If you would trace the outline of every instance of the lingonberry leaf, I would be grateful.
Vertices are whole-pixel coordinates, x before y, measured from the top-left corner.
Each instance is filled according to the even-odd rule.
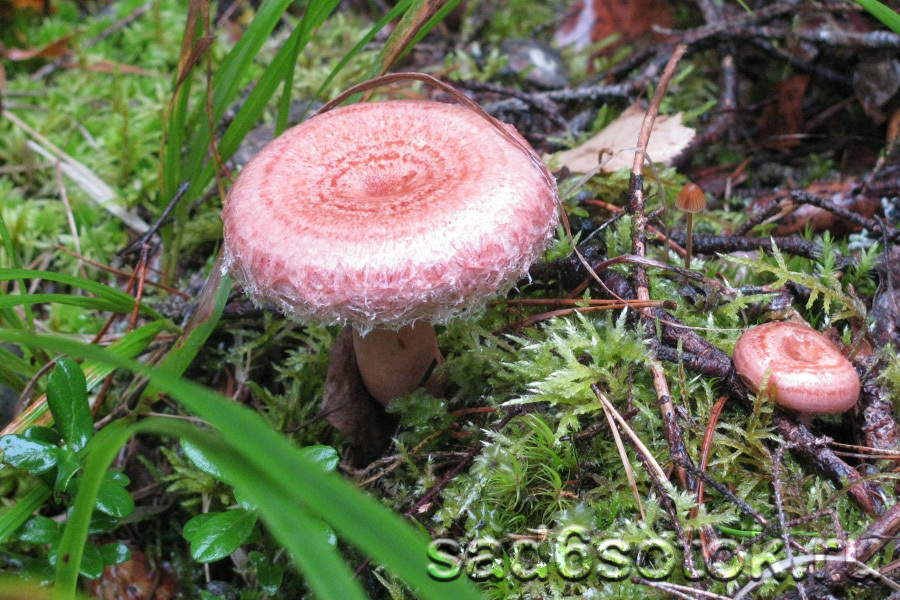
[[[37,515],[32,517],[21,526],[15,533],[15,537],[23,542],[34,544],[48,544],[57,541],[61,535],[62,525],[56,521],[47,517]]]
[[[33,439],[17,434],[12,434],[0,437],[0,449],[3,453],[3,461],[16,467],[24,469],[33,474],[39,474],[47,472],[56,466],[58,459],[59,447],[50,443]]]
[[[47,402],[54,419],[55,425],[65,442],[76,452],[81,450],[93,434],[93,419],[88,401],[86,379],[80,366],[73,360],[64,357],[59,359],[48,380],[47,393]]]
[[[189,527],[190,521],[185,526],[184,533],[190,544],[191,555],[197,562],[206,563],[216,561],[228,556],[244,543],[252,532],[257,520],[257,512],[240,509],[233,509],[225,512],[216,513],[205,519],[199,527]]]

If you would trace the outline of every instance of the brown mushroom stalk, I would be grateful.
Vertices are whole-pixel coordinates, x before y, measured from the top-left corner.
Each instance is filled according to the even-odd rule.
[[[701,188],[693,183],[687,183],[679,192],[676,198],[676,206],[678,209],[686,212],[686,242],[685,269],[691,269],[692,250],[693,249],[692,238],[693,215],[700,212],[706,208],[706,198]]]
[[[557,222],[556,182],[526,141],[512,128],[461,106],[425,101],[389,101],[351,105],[314,116],[267,145],[245,168],[228,194],[223,211],[226,268],[254,299],[274,302],[284,313],[298,320],[345,324],[354,327],[354,347],[362,378],[372,395],[382,403],[415,390],[441,360],[433,325],[478,309],[492,296],[507,289],[524,274],[552,238]],[[440,394],[440,384],[431,377],[425,389]]]
[[[443,362],[433,325],[421,321],[403,327],[397,331],[386,329],[374,329],[363,336],[354,328],[353,335],[353,344],[359,370],[366,387],[374,398],[385,404],[393,399],[410,393],[422,385],[434,396],[440,396],[442,389],[440,381],[432,375],[434,367]]]

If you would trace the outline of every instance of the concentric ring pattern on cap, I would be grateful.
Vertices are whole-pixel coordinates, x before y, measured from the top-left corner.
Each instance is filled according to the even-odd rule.
[[[275,139],[247,164],[229,193],[224,207],[225,267],[253,297],[273,301],[286,313],[301,320],[352,323],[364,332],[373,327],[397,328],[418,319],[441,321],[482,305],[485,300],[522,277],[550,240],[557,224],[555,181],[527,143],[511,126],[504,126],[521,146],[473,111],[459,106],[427,101],[390,101],[351,105],[311,118]]]

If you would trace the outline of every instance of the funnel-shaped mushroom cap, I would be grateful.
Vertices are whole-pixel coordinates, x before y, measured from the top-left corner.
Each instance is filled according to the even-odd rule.
[[[768,371],[768,388],[776,403],[788,409],[809,414],[839,413],[850,409],[857,401],[860,391],[859,376],[852,365],[823,334],[805,325],[788,322],[773,322],[754,327],[744,332],[736,344],[733,357],[735,369],[742,379],[753,392],[758,392]]]
[[[418,319],[441,320],[477,306],[524,275],[551,238],[557,223],[555,181],[527,143],[508,125],[505,133],[468,108],[428,101],[393,101],[352,105],[319,115],[283,133],[248,163],[228,195],[223,212],[226,267],[252,296],[271,299],[292,317],[330,322],[350,322],[363,331],[376,327],[396,328]]]

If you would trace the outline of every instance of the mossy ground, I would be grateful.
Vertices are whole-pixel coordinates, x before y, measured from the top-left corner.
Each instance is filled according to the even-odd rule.
[[[758,525],[726,496],[708,490],[702,513],[692,515],[696,497],[671,485],[659,490],[631,443],[624,447],[635,474],[635,497],[594,385],[610,399],[668,475],[672,468],[649,364],[653,355],[641,329],[621,310],[559,316],[513,332],[505,327],[522,316],[512,304],[497,303],[473,317],[439,328],[449,394],[441,401],[418,392],[389,406],[400,422],[393,445],[381,460],[361,471],[346,465],[345,473],[398,512],[405,512],[460,461],[473,460],[413,517],[431,535],[461,542],[491,538],[510,544],[513,535],[551,541],[568,527],[583,527],[591,544],[614,538],[636,545],[651,536],[679,548],[673,514],[685,529],[715,526],[723,537],[741,541],[758,532]],[[160,144],[183,32],[185,2],[152,0],[143,16],[96,44],[87,43],[142,4],[124,0],[100,8],[59,1],[47,18],[16,10],[1,36],[5,46],[40,47],[70,35],[68,63],[39,81],[31,77],[47,61],[5,62],[4,107],[112,187],[118,203],[151,223],[158,215]],[[276,428],[302,445],[329,444],[344,454],[349,444],[318,415],[335,329],[297,324],[265,311],[241,310],[223,320],[186,375],[256,408]],[[116,255],[135,235],[30,146],[28,134],[12,120],[0,118],[0,209],[20,264],[77,275],[122,288],[125,279],[80,259],[130,270],[129,259]],[[813,515],[791,531],[797,539],[855,536],[870,522],[845,492],[787,452],[781,455],[770,404],[758,397],[748,407],[727,403],[711,441],[706,472],[771,523]],[[862,319],[878,284],[874,267],[882,247],[875,238],[835,237],[810,231],[805,236],[823,247],[818,259],[760,254],[754,258],[704,257],[693,264],[700,273],[737,286],[798,284],[810,289],[809,301],[793,306],[814,327],[833,326],[849,342],[851,316]],[[176,448],[150,447],[128,464],[168,507],[163,516],[177,529],[194,514],[235,504],[230,488],[203,474]],[[164,560],[178,562],[181,582],[188,596],[262,598],[266,595],[250,562],[213,564],[209,576],[188,559],[184,540],[155,525],[160,515],[123,526],[120,536]],[[727,296],[699,285],[696,299],[687,299],[682,277],[652,269],[652,298],[678,302],[674,315],[729,354],[742,328],[761,318],[747,311],[767,295]],[[568,581],[555,569],[524,582],[506,570],[481,584],[487,595],[498,598],[612,598],[667,596],[630,578],[608,582],[595,573],[581,581]],[[367,11],[351,7],[335,14],[315,34],[295,73],[292,97],[308,101],[343,54],[367,28]],[[602,227],[591,239],[611,258],[631,253],[631,219],[609,220],[579,203],[576,192],[622,205],[627,196],[628,174],[623,172],[595,178],[563,200],[583,240]],[[698,464],[709,417],[721,393],[716,380],[694,374],[679,363],[663,363],[689,456]],[[186,230],[173,285],[193,295],[209,268],[221,235],[218,200],[209,196],[191,208],[188,221],[174,224]],[[700,52],[684,65],[663,106],[663,112],[684,111],[687,124],[700,125],[717,100],[717,87],[708,76],[714,57]],[[551,7],[522,0],[509,0],[482,28],[461,33],[490,46],[512,36],[527,37],[549,28],[557,14]],[[771,154],[758,159],[744,189],[776,185],[789,176],[799,185],[840,176],[834,154],[797,154],[787,162]],[[35,306],[35,318],[45,330],[89,339],[101,329],[107,316],[72,305]],[[751,193],[738,192],[697,219],[698,231],[718,234],[743,222]],[[100,413],[131,417],[150,411],[172,411],[171,405],[120,405],[130,394],[125,377],[113,379]],[[464,47],[423,68],[459,67],[473,78],[488,79],[502,68],[501,54],[475,65]],[[325,90],[325,98],[366,77],[375,61],[376,48],[363,51]],[[671,168],[648,180],[649,211],[663,205],[687,179]],[[377,567],[366,574],[369,592],[380,597],[412,597],[399,582]],[[212,62],[220,60],[253,9],[241,4],[244,15],[217,29]],[[568,293],[557,281],[535,281],[512,293],[517,298],[556,298]],[[254,82],[283,39],[276,34],[241,80],[242,86]],[[743,160],[742,152],[722,145],[701,154],[711,167]],[[142,302],[179,317],[169,293],[147,286]],[[283,551],[264,533],[245,545],[284,565]],[[28,485],[8,470],[2,476],[5,504],[12,504]],[[623,106],[592,106],[597,117],[580,139],[605,125]],[[569,54],[575,85],[590,76],[585,52]],[[755,594],[778,598],[796,584],[771,578]],[[817,420],[815,431],[837,435],[848,428],[840,416]],[[290,573],[277,595],[288,598],[304,593],[301,578]],[[900,386],[896,356],[888,355],[883,377],[893,391]],[[745,576],[732,582],[709,582],[709,591],[730,595],[747,582]],[[573,244],[562,235],[547,259],[567,255]],[[853,258],[852,266],[837,272],[836,256]],[[453,45],[446,34],[436,36],[432,48]],[[895,559],[891,545],[871,566]],[[666,581],[689,584],[679,567]],[[657,246],[653,258],[678,262]],[[892,503],[890,475],[879,475]],[[360,566],[365,558],[347,551],[351,565]],[[681,218],[669,210],[664,217],[677,228]],[[42,549],[16,547],[15,552],[40,554]],[[202,99],[202,86],[194,86],[194,101]],[[0,248],[4,267],[13,259]]]

